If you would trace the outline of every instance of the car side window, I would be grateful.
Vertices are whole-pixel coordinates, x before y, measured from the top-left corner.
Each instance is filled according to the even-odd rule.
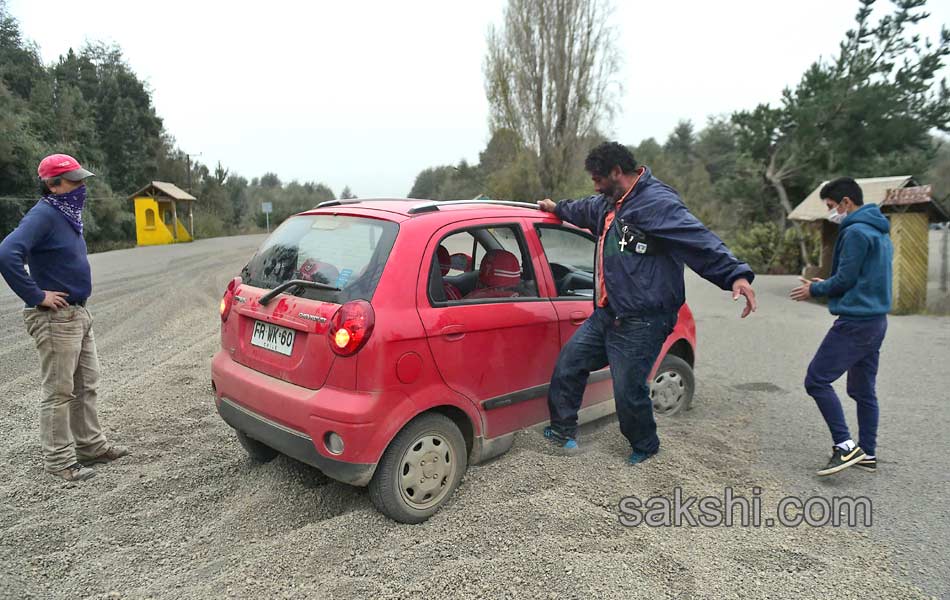
[[[442,238],[431,261],[428,291],[430,302],[433,306],[457,304],[488,303],[503,300],[514,301],[539,298],[538,290],[527,247],[519,227],[514,225],[496,226],[464,229]]]
[[[536,229],[553,276],[559,298],[572,297],[593,297],[594,285],[594,266],[595,242],[594,237],[578,230],[558,226],[538,225]]]

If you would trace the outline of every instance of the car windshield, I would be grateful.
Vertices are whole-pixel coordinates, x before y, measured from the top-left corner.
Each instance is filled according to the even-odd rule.
[[[286,281],[297,279],[327,284],[340,291],[302,286],[289,290],[302,297],[341,304],[356,299],[371,300],[398,233],[398,224],[389,221],[351,216],[319,214],[291,217],[281,224],[264,243],[241,272],[242,280],[249,285],[271,290]]]

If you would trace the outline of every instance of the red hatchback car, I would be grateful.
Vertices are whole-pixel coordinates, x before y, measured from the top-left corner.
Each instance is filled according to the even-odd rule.
[[[218,411],[253,459],[265,462],[282,453],[313,466],[332,478],[369,489],[372,501],[383,513],[400,522],[423,522],[451,497],[468,466],[506,452],[516,432],[548,421],[546,391],[561,347],[593,310],[595,238],[530,204],[497,201],[347,200],[326,202],[281,224],[228,286],[221,303],[221,349],[212,360],[212,382]],[[683,306],[674,332],[665,343],[651,382],[655,413],[668,415],[686,409],[692,399],[695,326],[689,307]],[[582,422],[614,412],[609,369],[591,373],[581,412]]]

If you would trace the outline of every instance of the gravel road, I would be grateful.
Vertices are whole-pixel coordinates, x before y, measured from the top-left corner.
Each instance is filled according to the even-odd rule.
[[[132,447],[133,457],[99,468],[96,479],[68,485],[43,473],[38,444],[39,365],[22,323],[19,304],[4,285],[0,292],[0,588],[1,598],[710,598],[925,598],[950,595],[946,545],[950,532],[946,508],[947,354],[950,320],[920,317],[893,319],[879,385],[884,405],[880,449],[882,474],[847,473],[827,483],[811,475],[829,449],[821,420],[800,385],[804,368],[831,319],[821,306],[794,305],[783,298],[790,278],[760,278],[763,309],[750,320],[738,321],[739,307],[712,286],[690,278],[689,295],[699,326],[698,393],[691,412],[661,422],[662,453],[640,468],[625,467],[626,445],[611,418],[583,428],[580,454],[569,458],[551,453],[535,432],[521,432],[509,454],[470,470],[451,503],[422,526],[399,525],[377,514],[364,490],[332,482],[313,469],[282,457],[267,465],[251,465],[230,430],[215,413],[209,387],[209,361],[218,344],[217,304],[222,290],[262,240],[261,236],[201,240],[189,245],[132,249],[92,255],[95,289],[91,304],[102,367],[100,414],[110,439]],[[726,486],[747,497],[758,487],[766,514],[786,495],[869,495],[874,502],[874,526],[856,529],[825,527],[623,527],[618,521],[621,497],[671,496],[678,486],[686,496],[722,496]],[[922,450],[934,458],[915,467]]]

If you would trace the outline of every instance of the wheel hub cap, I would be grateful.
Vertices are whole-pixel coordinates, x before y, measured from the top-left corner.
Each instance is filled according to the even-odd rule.
[[[418,509],[426,508],[440,501],[454,475],[455,461],[451,446],[443,437],[437,434],[427,434],[419,438],[408,449],[402,458],[399,484],[402,497],[406,503]]]
[[[657,374],[651,387],[651,397],[655,412],[662,414],[669,412],[677,408],[682,401],[685,394],[685,384],[681,376],[676,371],[668,371]]]

